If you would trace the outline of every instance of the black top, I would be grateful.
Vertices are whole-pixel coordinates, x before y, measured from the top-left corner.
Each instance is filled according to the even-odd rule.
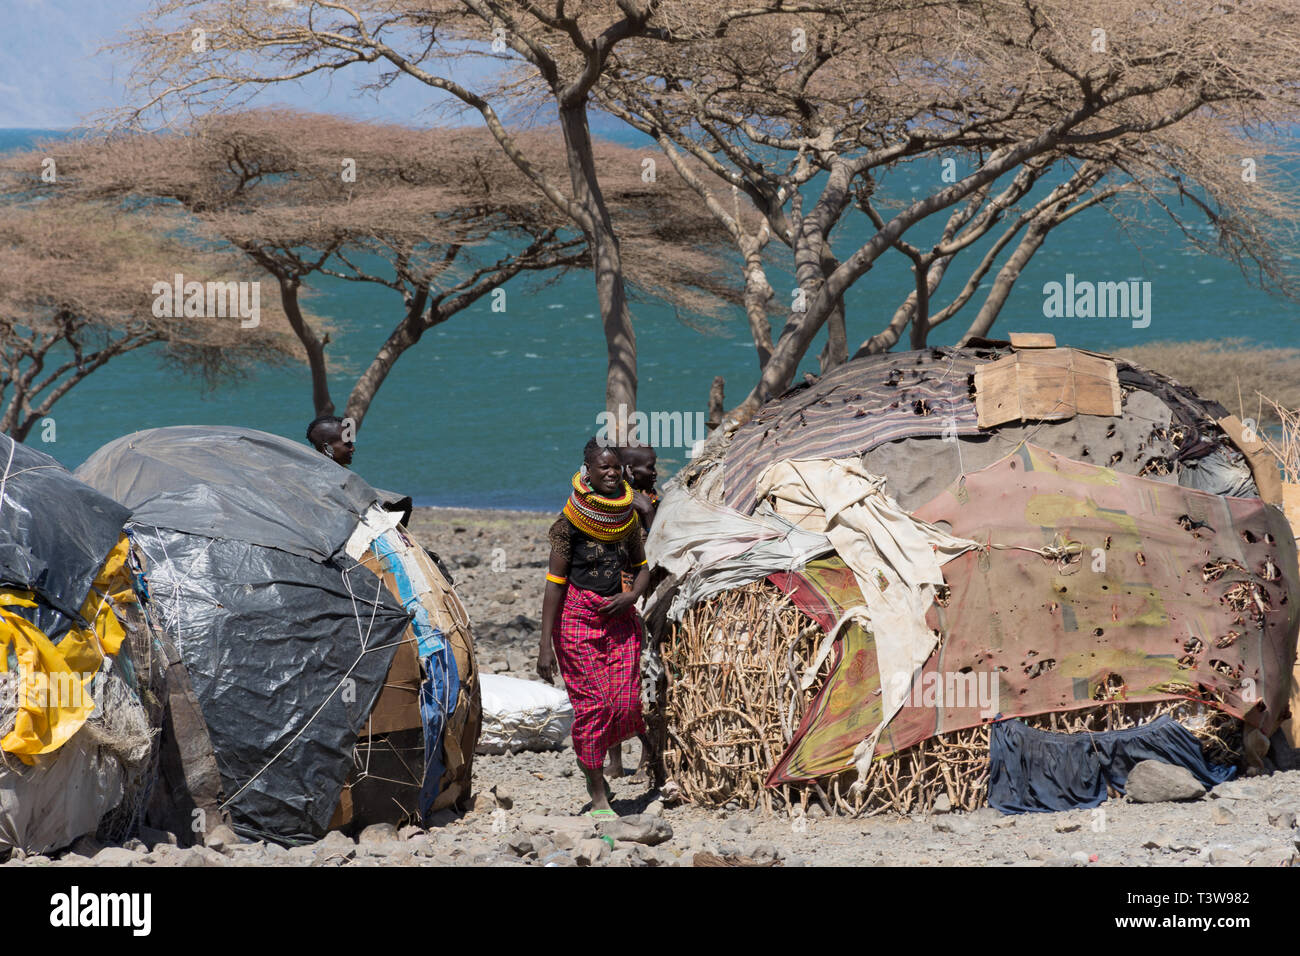
[[[549,538],[553,551],[565,558],[568,565],[568,583],[607,597],[621,592],[621,572],[636,573],[645,562],[643,542],[639,519],[631,531],[617,542],[604,542],[591,538],[573,525],[565,516],[561,515],[550,529]]]

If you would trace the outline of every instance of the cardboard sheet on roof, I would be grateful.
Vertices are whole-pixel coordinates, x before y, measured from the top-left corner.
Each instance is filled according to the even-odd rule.
[[[1121,413],[1121,394],[1116,366],[1112,360],[1073,349],[1036,347],[1022,351],[974,369],[978,426],[982,429],[1017,420],[1065,420],[1077,414],[1116,416]]]

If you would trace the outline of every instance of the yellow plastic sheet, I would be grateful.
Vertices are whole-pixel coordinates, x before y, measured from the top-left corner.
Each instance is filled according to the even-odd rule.
[[[123,537],[107,558],[80,612],[92,627],[72,629],[55,645],[36,625],[8,608],[37,606],[31,592],[0,590],[0,673],[8,671],[10,651],[16,659],[20,676],[20,691],[14,728],[0,740],[0,750],[14,754],[28,764],[34,756],[58,750],[84,723],[95,709],[89,685],[106,656],[117,655],[126,633],[113,607],[135,600],[126,559],[129,542]]]

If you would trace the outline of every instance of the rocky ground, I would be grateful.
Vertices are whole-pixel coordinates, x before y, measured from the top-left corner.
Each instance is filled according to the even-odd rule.
[[[245,843],[221,827],[208,846],[178,849],[169,835],[149,832],[122,847],[103,847],[86,838],[56,857],[16,855],[4,865],[216,866],[269,865],[370,866],[548,865],[553,866],[827,865],[1146,866],[1276,866],[1298,861],[1296,819],[1300,806],[1300,770],[1229,781],[1196,798],[1180,802],[1132,803],[1114,799],[1095,810],[1004,816],[992,809],[911,817],[826,818],[816,806],[805,816],[663,805],[654,791],[625,779],[614,785],[618,821],[598,823],[578,815],[587,800],[571,750],[475,757],[476,799],[470,813],[440,812],[428,829],[377,825],[354,837],[334,832],[315,844],[287,849],[274,844]],[[533,679],[550,515],[421,509],[411,523],[416,536],[448,564],[473,621],[480,664],[485,671]],[[625,765],[635,766],[638,743],[625,744]]]

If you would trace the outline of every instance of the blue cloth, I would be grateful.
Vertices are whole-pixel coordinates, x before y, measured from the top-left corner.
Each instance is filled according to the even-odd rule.
[[[389,531],[375,539],[371,547],[385,570],[391,573],[396,584],[402,604],[412,616],[411,627],[417,639],[417,652],[421,665],[423,679],[420,688],[419,701],[424,743],[424,770],[419,801],[421,817],[427,817],[440,790],[441,778],[445,770],[443,755],[443,736],[447,721],[454,711],[460,688],[458,670],[454,654],[442,631],[432,622],[400,558],[402,543],[396,531]]]
[[[1152,722],[1127,729],[1097,733],[1062,734],[1033,729],[1014,719],[996,722],[991,729],[989,768],[989,805],[1004,813],[1041,812],[1097,807],[1107,798],[1107,785],[1123,794],[1129,772],[1139,761],[1151,759],[1186,768],[1207,788],[1233,777],[1237,768],[1207,763],[1195,736],[1167,714]]]

